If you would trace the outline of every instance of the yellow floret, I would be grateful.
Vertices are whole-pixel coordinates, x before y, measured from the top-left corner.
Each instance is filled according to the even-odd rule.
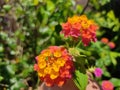
[[[40,77],[44,77],[45,75],[44,70],[42,69],[40,69],[38,73],[39,78]]]
[[[81,21],[87,21],[88,20],[86,16],[87,15],[82,15],[79,17]]]
[[[73,24],[79,22],[79,18],[80,20],[79,16],[74,15],[73,17],[69,17],[68,20],[69,23]]]
[[[55,51],[54,53],[54,57],[61,57],[61,51]]]
[[[53,69],[49,66],[45,68],[44,71],[45,74],[51,74],[52,70]]]
[[[64,66],[64,65],[66,61],[67,60],[65,60],[62,58],[58,58],[56,62],[58,66]]]
[[[52,67],[55,72],[59,72],[60,66],[55,63],[52,65]]]
[[[56,79],[59,75],[59,74],[60,73],[56,72],[53,71],[50,75],[51,80],[52,79]]]
[[[39,62],[38,65],[40,68],[41,69],[45,68],[47,64],[46,65],[46,61],[41,61],[43,62]]]
[[[51,51],[49,50],[45,50],[42,54],[42,55],[48,57],[46,56],[51,56]]]

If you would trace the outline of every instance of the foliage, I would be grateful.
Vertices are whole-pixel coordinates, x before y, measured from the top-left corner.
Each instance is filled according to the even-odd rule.
[[[92,67],[94,63],[98,67],[102,68],[104,72],[102,77],[96,80],[101,84],[101,81],[106,79],[111,81],[114,85],[115,86],[115,90],[119,90],[120,86],[119,82],[120,74],[120,60],[119,62],[120,56],[119,52],[120,50],[120,45],[119,41],[120,33],[120,12],[117,5],[119,5],[120,1],[118,0],[100,0],[98,3],[98,0],[88,0],[88,6],[85,7],[76,3],[76,0],[0,0],[0,90],[4,89],[11,90],[20,90],[21,88],[25,89],[29,89],[31,86],[34,90],[38,86],[39,82],[40,82],[37,76],[33,70],[33,65],[35,62],[35,56],[39,54],[40,51],[47,47],[51,45],[58,45],[65,44],[65,42],[59,34],[61,28],[60,24],[64,22],[69,17],[75,14],[79,14],[83,13],[85,14],[90,18],[92,18],[97,22],[100,27],[98,33],[97,31],[98,42],[94,43],[95,44],[91,43],[90,47],[82,47],[81,45],[81,49],[76,49],[79,50],[80,54],[85,54],[90,64],[91,65],[87,65],[87,67]],[[102,37],[106,37],[111,41],[115,42],[116,46],[114,49],[110,49],[108,45],[104,44],[100,41]],[[88,9],[85,8],[87,7]],[[20,82],[25,82],[23,83]]]
[[[88,79],[87,75],[84,74],[76,70],[75,73],[76,76],[75,77],[74,81],[77,87],[82,90],[85,90],[88,80]]]

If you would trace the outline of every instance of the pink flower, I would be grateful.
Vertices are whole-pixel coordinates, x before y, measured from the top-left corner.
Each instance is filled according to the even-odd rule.
[[[109,42],[108,45],[111,49],[115,48],[115,46],[116,46],[114,42]]]
[[[101,77],[103,73],[102,69],[100,68],[96,68],[94,72],[95,76],[97,77]]]
[[[106,80],[105,79],[102,83],[102,90],[114,90],[114,86],[110,81]]]

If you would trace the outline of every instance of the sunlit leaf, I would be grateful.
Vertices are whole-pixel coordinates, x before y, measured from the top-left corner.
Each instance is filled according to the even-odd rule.
[[[0,81],[2,81],[4,79],[1,75],[0,77]]]
[[[73,79],[77,87],[81,90],[85,90],[86,87],[88,83],[88,79],[87,75],[80,72],[81,71],[76,70],[75,73],[74,79]]]
[[[51,12],[53,12],[55,8],[55,5],[52,1],[48,0],[47,3],[47,10]]]
[[[3,8],[7,11],[9,11],[11,9],[11,5],[4,5]]]
[[[114,65],[118,65],[117,64],[116,58],[119,57],[120,57],[120,53],[114,52],[110,52],[110,56],[111,60]]]
[[[33,4],[36,6],[39,4],[39,0],[33,0]]]
[[[120,87],[120,79],[118,78],[111,78],[110,80],[114,85],[116,87]]]

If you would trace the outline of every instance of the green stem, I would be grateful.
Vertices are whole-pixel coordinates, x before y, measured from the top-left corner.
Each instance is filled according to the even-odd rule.
[[[69,48],[69,45],[66,41],[65,43],[67,48]]]
[[[81,39],[76,46],[77,47],[79,47],[81,43]]]
[[[37,80],[36,87],[38,87],[40,82],[39,76]]]

